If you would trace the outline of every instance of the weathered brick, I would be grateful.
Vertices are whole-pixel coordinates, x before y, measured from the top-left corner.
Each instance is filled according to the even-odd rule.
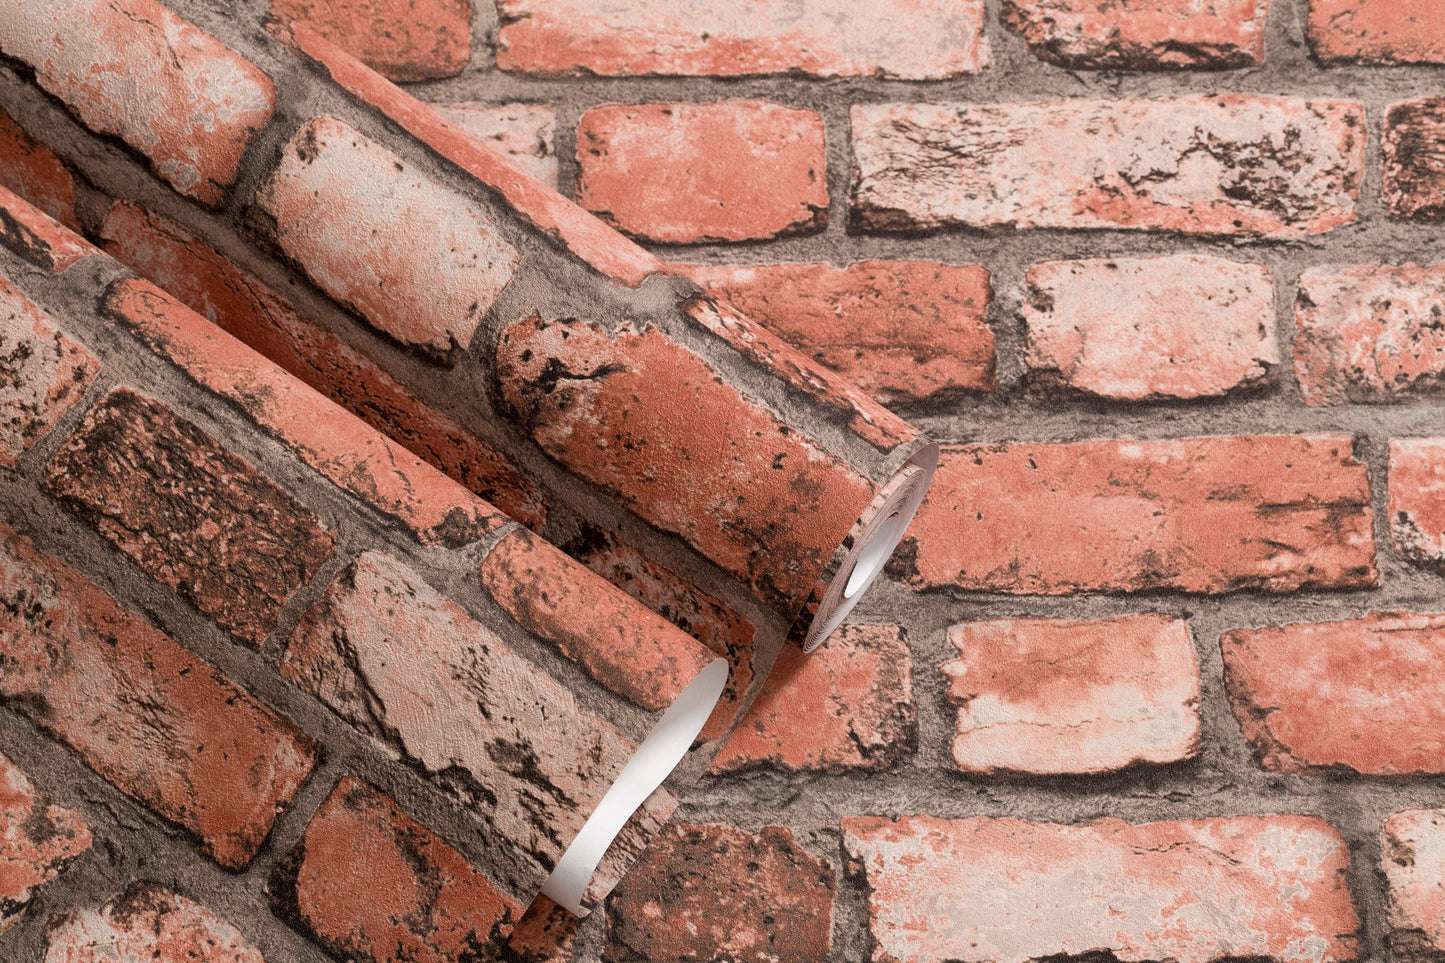
[[[1361,264],[1344,267],[1312,267],[1301,273],[1295,307],[1297,332],[1294,349],[1294,368],[1305,403],[1315,406],[1361,403],[1387,403],[1445,397],[1445,305],[1445,263],[1427,267],[1408,263],[1401,265]]]
[[[454,76],[467,68],[471,53],[471,24],[473,7],[470,0],[304,0],[271,0],[272,10],[308,23],[323,36],[388,78],[397,81],[422,81]]]
[[[107,252],[153,281],[199,313],[406,448],[524,524],[537,528],[545,519],[546,507],[542,492],[501,454],[420,400],[367,357],[327,331],[301,317],[295,308],[198,238],[173,223],[130,203],[120,203],[111,208],[100,231]]]
[[[1004,0],[1000,18],[1006,26],[1022,35],[1032,54],[1048,62],[1073,69],[1163,70],[1168,69],[1232,69],[1262,64],[1265,51],[1264,30],[1270,0],[1208,0],[1203,4],[1188,0],[1128,0],[1119,4],[1101,4],[1078,0]]]
[[[1353,456],[1350,436],[1320,434],[1295,436],[1231,436],[1149,441],[1117,440],[945,447],[934,483],[893,565],[916,589],[952,586],[970,590],[1053,595],[1090,591],[1132,592],[1165,589],[1212,594],[1252,588],[1284,593],[1304,588],[1355,588],[1376,585],[1371,500],[1366,467]]]
[[[658,837],[608,901],[606,945],[602,957],[608,963],[640,963],[647,960],[688,960],[703,963],[812,963],[829,958],[835,883],[830,869],[799,848],[788,829],[765,826],[758,835],[722,825],[673,824]]]
[[[37,553],[31,543],[0,525],[0,699],[70,747],[86,764],[124,792],[199,837],[203,851],[222,866],[239,871],[248,864],[314,764],[314,743],[287,719],[255,701],[182,646],[130,612],[60,561]]]
[[[275,101],[272,81],[254,65],[154,0],[50,0],[13,7],[0,38],[0,50],[32,67],[39,85],[63,101],[94,132],[117,136],[150,159],[154,171],[182,193],[216,207],[235,178],[242,154],[253,134],[270,119]]]
[[[1433,0],[1310,0],[1307,23],[1307,37],[1316,57],[1325,63],[1414,64],[1445,63],[1445,11]]]
[[[32,264],[52,273],[59,273],[81,258],[98,254],[97,249],[24,199],[0,186],[0,245]]]
[[[329,559],[336,539],[306,507],[202,431],[160,403],[123,388],[113,391],[91,411],[50,463],[44,487],[74,513],[83,518],[152,577],[179,593],[241,640],[258,647],[273,628],[281,606]]]
[[[523,916],[515,925],[507,942],[508,958],[516,963],[572,963],[576,958],[576,938],[579,926],[579,919],[544,895],[538,895],[527,908]]]
[[[138,881],[97,911],[75,911],[52,920],[46,931],[48,947],[45,963],[114,963],[118,961],[145,961],[149,963],[189,963],[203,959],[209,963],[266,963],[260,950],[251,945],[235,927],[206,908],[154,882]]]
[[[1398,217],[1435,221],[1445,220],[1445,95],[1390,106],[1382,128],[1383,165],[1383,194],[1390,213]]]
[[[13,467],[22,453],[49,431],[80,398],[100,368],[96,358],[86,348],[57,330],[53,319],[4,278],[0,276],[0,465]]]
[[[381,433],[323,398],[308,386],[202,318],[150,282],[124,278],[110,286],[101,308],[106,316],[138,335],[150,349],[178,366],[203,387],[232,402],[313,469],[377,510],[398,520],[423,543],[460,547],[509,522],[506,516]]]
[[[625,233],[646,240],[669,243],[750,240],[821,231],[826,224],[828,201],[823,123],[818,113],[754,99],[711,103],[661,103],[598,106],[584,113],[577,132],[577,156],[581,169],[576,192],[578,203]]]
[[[37,890],[63,872],[72,861],[89,848],[92,838],[90,830],[74,811],[45,802],[23,771],[6,758],[0,755],[0,932],[4,932],[18,920]]]
[[[432,182],[386,148],[334,117],[320,117],[305,125],[285,148],[281,161],[258,192],[256,204],[274,220],[276,241],[320,288],[392,338],[443,359],[468,346],[481,319],[511,277],[521,257],[479,205]]]
[[[1241,959],[1319,963],[1354,959],[1357,922],[1347,885],[1348,849],[1336,830],[1320,818],[1287,815],[1192,820],[1133,825],[1112,818],[1071,826],[1003,818],[942,819],[921,815],[894,821],[871,817],[842,819],[844,844],[867,878],[874,963],[1021,963],[1044,959],[1097,956],[1129,961],[1160,960],[1193,963]]]
[[[1025,358],[1034,387],[1080,391],[1106,398],[1132,401],[1213,397],[1270,383],[1281,358],[1274,330],[1274,288],[1268,268],[1203,255],[1175,255],[1151,258],[1087,259],[1043,262],[1028,269],[1022,314],[1027,326]]]
[[[497,960],[499,944],[522,914],[523,904],[499,891],[455,849],[431,831],[406,816],[391,799],[356,779],[344,777],[312,818],[301,840],[273,874],[270,889],[274,909],[339,959],[377,963],[452,963],[457,960]]]
[[[1402,557],[1415,564],[1445,567],[1445,438],[1398,438],[1390,440],[1387,475],[1387,517],[1393,546]]]
[[[529,532],[519,529],[506,536],[482,559],[480,579],[492,598],[532,635],[545,639],[607,689],[646,709],[660,711],[672,704],[694,678],[717,658],[711,651],[660,616],[643,608],[603,578],[571,560],[558,549]]]
[[[957,391],[992,391],[995,385],[994,338],[984,319],[991,294],[988,270],[978,266],[954,266],[922,261],[863,261],[841,268],[819,263],[750,266],[676,265],[671,268],[697,281],[704,289],[866,391],[882,404],[927,402],[946,399]]]
[[[908,80],[935,80],[976,72],[990,64],[990,53],[983,29],[984,5],[978,0],[880,0],[863,8],[836,0],[807,0],[784,8],[755,0],[731,4],[640,0],[622,6],[589,0],[501,0],[498,65],[501,70],[544,74],[737,76],[775,74],[799,74],[816,77],[862,76]]]
[[[49,148],[32,137],[0,108],[0,182],[50,216],[73,230],[80,230],[74,209],[75,193],[73,176],[67,165]]]
[[[1221,637],[1227,691],[1235,715],[1265,769],[1289,773],[1317,773],[1345,769],[1376,776],[1445,772],[1445,683],[1435,668],[1445,654],[1445,616],[1404,613],[1373,613],[1361,619],[1339,622],[1270,626],[1226,632]]]
[[[1357,102],[1226,94],[1216,96],[1142,100],[1076,100],[998,104],[857,104],[851,110],[854,163],[851,215],[855,227],[866,231],[907,233],[953,227],[1165,230],[1188,234],[1290,237],[1320,233],[1354,220],[1365,140],[1363,109]]]
[[[497,345],[496,370],[500,393],[526,431],[550,457],[602,488],[654,525],[677,534],[772,603],[790,607],[809,594],[818,575],[873,494],[868,481],[724,381],[711,365],[650,325],[639,331],[625,325],[610,336],[600,325],[571,319],[545,321],[533,314],[504,328]],[[607,448],[598,447],[597,438],[609,439]]]
[[[1386,819],[1381,838],[1381,864],[1387,884],[1385,909],[1387,926],[1386,939],[1392,960],[1402,963],[1426,963],[1439,958],[1445,950],[1445,809],[1417,809],[1398,812]]]
[[[523,103],[493,105],[476,103],[457,103],[445,106],[436,105],[435,110],[444,119],[508,159],[519,169],[555,190],[558,185],[558,161],[555,151],[555,116],[552,106]]]
[[[507,853],[513,881],[541,883],[635,749],[594,713],[578,706],[574,694],[513,652],[497,635],[442,596],[396,558],[368,551],[337,577],[321,602],[300,620],[281,663],[280,673],[328,704],[336,713],[470,802],[486,801],[474,811],[486,837]]]
[[[948,698],[957,708],[956,733],[952,748],[954,764],[970,773],[1092,774],[1121,769],[1135,763],[1169,763],[1192,757],[1198,749],[1200,693],[1199,670],[1188,626],[1184,619],[1154,614],[1138,614],[1094,621],[1023,619],[969,622],[951,626],[948,636],[960,658],[941,667],[949,683]]]
[[[726,772],[764,765],[797,771],[841,772],[891,768],[916,742],[910,655],[904,628],[895,624],[841,626],[816,653],[805,654],[799,646],[788,646],[782,651],[756,700],[714,760],[713,771]]]

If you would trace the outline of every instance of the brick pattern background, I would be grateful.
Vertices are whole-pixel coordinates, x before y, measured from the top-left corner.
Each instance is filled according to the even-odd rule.
[[[0,580],[5,646],[35,645],[35,619],[63,624],[65,645],[147,688],[161,704],[115,698],[114,727],[192,725],[209,700],[255,720],[240,751],[283,760],[235,791],[268,803],[239,815],[211,792],[186,793],[210,760],[202,747],[173,759],[175,786],[143,780],[146,745],[97,744],[67,722],[93,697],[63,666],[7,680],[0,723],[4,954],[53,963],[131,951],[163,960],[475,960],[498,918],[516,922],[503,954],[520,960],[897,961],[1438,959],[1445,950],[1445,745],[1439,736],[1445,639],[1445,149],[1445,22],[1434,0],[867,2],[807,0],[782,19],[773,5],[571,0],[296,0],[279,4],[664,260],[946,443],[942,472],[918,524],[852,622],[811,659],[786,653],[712,772],[604,908],[581,925],[543,904],[521,917],[470,866],[465,812],[269,670],[299,616],[291,592],[313,605],[337,573],[316,526],[217,452],[193,468],[246,514],[226,531],[228,551],[254,553],[257,519],[281,517],[311,553],[234,589],[190,575],[196,546],[131,538],[178,507],[106,503],[106,492],[56,474],[42,497],[14,480],[106,458],[102,419],[125,413],[89,355],[23,297],[0,286],[0,514],[87,571],[34,577],[29,540],[6,538]],[[297,214],[302,178],[269,172],[284,148],[400,154],[414,216],[451,210],[423,182],[439,166],[371,121],[366,145],[333,125],[308,140],[274,102],[256,26],[267,4],[170,4],[193,28],[149,0],[46,6],[96,25],[69,55],[106,65],[86,84],[64,63],[19,68],[46,39],[45,17],[1,37],[0,180],[241,337],[271,344],[285,367],[747,669],[754,626],[707,578],[682,579],[620,536],[573,519],[483,431],[437,408],[451,381],[422,398],[374,362],[409,343],[419,371],[463,347],[486,307],[439,281],[430,327],[354,282],[343,252]],[[323,435],[298,457],[437,546],[487,530],[486,517],[457,522],[427,493],[363,472]],[[438,267],[507,305],[515,250],[470,220],[466,258]],[[568,247],[618,278],[663,269],[556,208],[541,210]],[[85,248],[12,213],[0,219],[0,243],[36,272],[61,271]],[[150,29],[131,34],[120,8],[171,28],[194,70],[166,71]],[[365,698],[313,665],[305,690],[363,717]],[[158,122],[228,95],[227,123],[212,129]],[[309,276],[250,243],[261,217],[287,256],[327,266]],[[147,70],[117,77],[113,48],[128,36]],[[112,430],[176,436],[180,428],[133,414]],[[376,250],[403,255],[416,226],[402,221]],[[385,336],[364,331],[322,293],[350,303]],[[98,646],[119,625],[135,636],[133,652]],[[252,419],[281,418],[259,395]]]

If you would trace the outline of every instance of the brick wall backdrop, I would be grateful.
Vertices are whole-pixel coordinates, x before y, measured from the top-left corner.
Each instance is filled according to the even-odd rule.
[[[789,653],[693,798],[601,911],[580,924],[534,910],[506,952],[527,961],[707,960],[733,963],[1025,961],[1445,959],[1445,293],[1445,164],[1445,6],[1435,0],[889,0],[708,3],[703,0],[276,0],[276,10],[304,21],[692,278],[947,444],[934,490],[888,572],[844,628],[812,658]],[[156,591],[143,565],[81,576],[51,555],[84,555],[96,532],[37,495],[2,510],[50,552],[12,538],[0,559],[0,589],[39,567],[50,588],[0,592],[0,639],[23,619],[160,627],[219,671],[133,713],[191,726],[217,702],[257,714],[257,751],[293,753],[271,836],[242,858],[174,829],[186,820],[99,765],[17,685],[4,685],[0,958],[88,963],[108,941],[160,959],[438,961],[477,957],[462,935],[476,911],[458,813],[219,636],[207,617]],[[65,14],[94,21],[93,50],[50,55],[0,31],[0,181],[231,330],[293,346],[286,366],[535,529],[554,510],[540,491],[309,316],[331,311],[297,273],[259,263],[212,210],[259,185],[241,155],[278,159],[285,138],[247,140],[271,111],[271,78],[232,48],[257,35],[266,3],[174,3],[187,20],[146,32],[161,16],[150,0],[64,0]],[[95,360],[48,318],[25,314],[27,337],[1,346],[0,494],[95,426]],[[585,527],[564,547],[720,650],[746,647],[747,621]],[[0,235],[42,272],[67,264],[75,241],[4,217]],[[200,98],[204,84],[220,89],[227,124],[177,125],[176,89]],[[122,105],[120,74],[149,95]]]

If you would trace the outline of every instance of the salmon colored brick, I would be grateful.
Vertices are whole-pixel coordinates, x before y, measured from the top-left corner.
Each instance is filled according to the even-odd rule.
[[[893,565],[916,588],[956,587],[970,590],[1042,595],[1170,590],[1212,594],[1249,589],[1288,593],[1304,588],[1363,588],[1377,584],[1368,469],[1353,456],[1351,436],[1317,434],[1296,436],[1230,436],[1151,441],[1116,440],[945,447],[934,483]]]
[[[472,0],[331,0],[272,0],[272,11],[306,22],[329,40],[393,81],[423,81],[453,76],[464,71],[471,59]]]
[[[50,805],[37,791],[25,773],[7,758],[0,756],[0,932],[4,932],[17,922],[39,889],[54,879],[91,846],[92,836],[88,827],[75,811],[56,805]]]
[[[384,963],[445,963],[498,959],[497,948],[525,909],[521,903],[499,891],[455,849],[431,831],[406,816],[390,798],[352,777],[343,777],[312,818],[303,837],[274,873],[270,892],[275,910],[339,959]]]
[[[1025,359],[1033,386],[1046,390],[1056,388],[1125,401],[1208,398],[1271,384],[1281,358],[1275,331],[1274,287],[1268,267],[1213,257],[1187,254],[1147,258],[1087,259],[1043,262],[1028,269],[1021,315],[1027,325]]]
[[[1363,618],[1340,622],[1270,626],[1226,632],[1221,638],[1228,698],[1244,733],[1265,768],[1284,773],[1325,773],[1346,769],[1369,775],[1398,775],[1445,772],[1445,684],[1435,669],[1445,652],[1445,616],[1404,613],[1372,613]]]
[[[1297,330],[1294,348],[1294,370],[1305,403],[1312,406],[1419,401],[1445,397],[1445,334],[1440,325],[1445,313],[1445,263],[1424,267],[1408,262],[1402,265],[1372,264],[1307,268],[1300,276],[1294,312]]]
[[[1432,221],[1445,221],[1445,95],[1393,105],[1387,110],[1382,132],[1382,143],[1384,155],[1383,178],[1384,199],[1390,213],[1398,217]]]
[[[719,4],[698,0],[638,0],[621,6],[589,0],[501,0],[498,65],[501,70],[539,74],[729,76],[801,74],[813,77],[872,77],[909,80],[936,80],[977,72],[991,62],[984,30],[984,5],[976,0],[883,0],[862,7],[837,0],[807,0],[784,7],[758,0]]]
[[[1381,865],[1387,885],[1385,911],[1387,925],[1386,938],[1392,959],[1406,961],[1424,961],[1445,951],[1445,809],[1413,809],[1395,813],[1386,820],[1381,837]]]
[[[1431,438],[1398,438],[1390,440],[1387,475],[1387,516],[1391,540],[1396,552],[1412,563],[1445,568],[1445,437]]]
[[[98,254],[97,249],[24,199],[0,186],[0,245],[32,264],[51,273],[60,273],[81,258]]]
[[[1070,99],[1030,103],[972,104],[855,104],[850,111],[854,167],[850,210],[852,227],[865,232],[908,233],[949,228],[1035,228],[1169,231],[1192,235],[1296,237],[1321,233],[1354,221],[1365,147],[1364,109],[1354,101],[1225,94],[1209,97],[1109,100]]]
[[[1145,70],[1200,69],[1225,70],[1262,64],[1265,54],[1265,26],[1270,0],[1126,0],[1117,4],[1101,4],[1084,0],[1004,0],[1001,17],[1004,24],[1022,36],[1032,54],[1047,62],[1073,69]]]
[[[558,185],[558,160],[555,150],[555,112],[551,106],[523,103],[493,105],[477,103],[457,103],[446,106],[435,106],[436,113],[446,121],[504,157],[520,170],[555,190]]]
[[[1326,64],[1364,63],[1369,64],[1445,64],[1445,10],[1434,0],[1309,0],[1307,37],[1316,57]]]
[[[305,125],[284,149],[280,163],[259,190],[256,205],[274,220],[275,240],[321,289],[359,314],[375,328],[404,344],[446,360],[468,347],[480,321],[512,275],[521,257],[479,205],[432,182],[389,150],[336,118],[322,116]]]
[[[637,331],[626,325],[610,336],[597,324],[573,320],[545,321],[534,315],[505,327],[497,346],[496,369],[501,397],[517,415],[520,425],[552,459],[602,488],[657,527],[680,536],[774,604],[791,608],[811,591],[814,582],[873,493],[869,482],[722,380],[712,366],[653,327]],[[595,443],[600,436],[610,440],[605,450]],[[768,533],[768,544],[748,534]]]
[[[133,204],[121,202],[110,209],[100,231],[107,252],[142,274],[252,348],[480,496],[492,502],[517,521],[536,528],[545,520],[546,504],[537,485],[520,474],[505,457],[420,400],[367,357],[327,331],[307,321],[291,305],[188,231]]]
[[[149,159],[155,172],[180,192],[210,206],[218,206],[236,176],[241,157],[253,134],[269,121],[275,102],[271,79],[244,58],[154,0],[49,0],[15,6],[0,37],[0,51],[31,66],[38,84],[61,101],[95,133],[119,137]]]
[[[1097,620],[1012,619],[961,623],[950,627],[948,637],[959,657],[941,666],[948,683],[948,699],[958,710],[952,755],[955,766],[968,773],[1098,774],[1140,763],[1171,763],[1196,755],[1200,731],[1200,678],[1192,638],[1184,619],[1154,614],[1140,614]]]
[[[749,266],[709,265],[675,265],[672,269],[693,279],[712,295],[865,391],[881,404],[906,404],[945,400],[958,391],[987,392],[995,388],[995,339],[984,318],[991,295],[988,270],[978,266],[956,266],[920,261],[862,261],[840,268],[828,264],[808,263]]]
[[[108,595],[59,560],[39,554],[29,541],[0,524],[0,699],[71,749],[87,765],[122,791],[200,839],[202,852],[229,870],[244,870],[259,849],[280,812],[288,806],[316,760],[314,742],[285,717],[261,705],[175,641],[114,602]]]
[[[1013,963],[1094,955],[1129,961],[1166,960],[1187,963],[1248,959],[1271,963],[1330,963],[1355,959],[1357,921],[1347,883],[1350,852],[1338,832],[1323,819],[1282,815],[1187,820],[1133,825],[1111,818],[1070,826],[1008,818],[939,819],[932,816],[843,818],[844,846],[865,877],[874,963]]]
[[[45,963],[110,963],[135,960],[150,963],[189,963],[203,959],[209,963],[267,963],[262,955],[235,927],[206,908],[154,882],[138,881],[98,910],[81,910],[53,919],[46,932],[48,947]]]
[[[713,652],[663,618],[637,606],[626,594],[530,532],[518,529],[502,539],[481,562],[480,579],[492,598],[531,634],[549,642],[603,686],[647,710],[660,711],[671,705],[700,672],[717,659]]]
[[[668,243],[756,240],[823,230],[827,220],[828,196],[823,120],[816,112],[753,99],[712,103],[662,103],[598,106],[584,113],[577,132],[577,157],[581,169],[576,194],[578,203],[624,233],[645,240]]]
[[[74,177],[67,165],[48,147],[34,139],[7,113],[0,109],[0,183],[72,230],[80,230],[74,211],[75,193]]]
[[[791,771],[845,772],[889,769],[911,751],[917,740],[910,656],[905,629],[898,625],[842,625],[819,650],[807,655],[797,646],[785,646],[755,701],[713,762],[713,771],[722,773],[764,765]]]
[[[53,319],[6,279],[0,276],[0,465],[11,467],[33,443],[51,431],[63,415],[79,400],[99,370],[99,363],[90,351],[58,330]]]
[[[316,392],[145,280],[123,279],[110,286],[102,305],[105,315],[137,334],[152,351],[177,365],[200,385],[237,405],[258,425],[316,471],[382,513],[393,517],[423,543],[461,547],[510,521],[495,508]]]
[[[672,824],[653,843],[608,901],[606,944],[602,954],[605,963],[640,963],[647,960],[731,961],[735,963],[815,963],[829,958],[835,886],[832,871],[797,845],[789,829],[765,826],[757,835],[725,825]]]
[[[65,507],[91,525],[153,578],[180,594],[242,641],[258,648],[274,627],[282,605],[330,558],[336,539],[307,508],[201,430],[160,403],[123,388],[112,392],[92,410],[50,463],[44,485]]]

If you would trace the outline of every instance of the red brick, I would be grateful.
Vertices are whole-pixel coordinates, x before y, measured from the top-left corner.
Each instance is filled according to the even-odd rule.
[[[587,708],[578,706],[572,692],[512,651],[489,627],[479,624],[394,557],[368,551],[336,578],[321,602],[300,620],[281,663],[279,672],[328,704],[336,713],[473,804],[483,835],[504,851],[514,898],[530,884],[533,894],[636,748]]]
[[[1175,255],[1166,257],[1097,259],[1043,262],[1028,269],[1022,315],[1027,325],[1026,360],[1034,386],[1080,391],[1101,397],[1128,401],[1214,397],[1271,383],[1281,357],[1274,331],[1274,288],[1267,267],[1200,255]]]
[[[764,827],[758,835],[722,825],[673,824],[653,844],[608,901],[606,945],[602,955],[606,963],[638,963],[645,960],[686,960],[701,963],[812,963],[829,958],[834,889],[832,871],[800,848],[787,828]]]
[[[1435,0],[1310,0],[1307,24],[1307,37],[1316,57],[1328,64],[1357,63],[1384,64],[1445,63],[1445,12]]]
[[[326,38],[391,80],[402,81],[432,80],[457,75],[467,67],[471,53],[471,22],[474,9],[470,0],[272,0],[273,11],[308,23]]]
[[[958,651],[958,659],[941,666],[949,682],[948,699],[958,709],[952,759],[960,770],[971,773],[1096,774],[1121,769],[1136,763],[1170,763],[1195,756],[1199,745],[1200,673],[1186,620],[1163,615],[1139,614],[1094,621],[1017,619],[960,623],[949,628],[949,640]]]
[[[640,239],[669,243],[752,240],[819,231],[826,225],[828,201],[823,123],[818,113],[763,101],[736,100],[716,103],[662,103],[600,106],[585,112],[577,131],[577,156],[581,169],[576,194],[579,204],[618,229]]]
[[[198,315],[149,282],[129,279],[112,284],[102,307],[108,317],[139,335],[151,350],[180,367],[200,385],[235,404],[288,449],[329,480],[400,523],[423,543],[462,547],[510,520],[483,500],[339,407]]]
[[[1440,330],[1445,313],[1445,264],[1426,267],[1408,263],[1399,266],[1379,264],[1308,268],[1301,274],[1295,308],[1297,332],[1294,350],[1294,368],[1305,403],[1314,406],[1360,403],[1388,403],[1445,397],[1445,331]]]
[[[755,0],[732,4],[638,0],[621,7],[591,0],[501,0],[498,65],[501,70],[544,74],[732,76],[776,74],[934,80],[977,72],[991,62],[984,30],[984,6],[977,0],[879,1],[862,8],[837,0],[807,0],[784,8]]]
[[[240,639],[258,648],[274,627],[281,606],[330,558],[336,539],[308,509],[222,445],[160,403],[123,388],[113,391],[91,411],[50,463],[44,487],[74,513],[89,523],[152,577],[177,592]]]
[[[1402,557],[1416,564],[1445,567],[1445,438],[1399,438],[1390,440],[1387,479],[1387,515],[1393,547]]]
[[[502,399],[514,410],[521,426],[552,459],[604,489],[655,526],[681,536],[705,556],[744,581],[772,604],[792,608],[812,590],[815,580],[874,493],[869,482],[845,463],[817,448],[765,408],[725,382],[712,366],[650,325],[640,331],[625,325],[611,336],[598,325],[570,319],[548,322],[534,315],[505,327],[497,344],[496,369]]]
[[[576,938],[580,919],[543,895],[538,895],[515,925],[507,943],[509,957],[519,963],[572,963],[576,958]]]
[[[910,656],[905,631],[900,625],[843,625],[830,636],[825,646],[809,655],[796,646],[785,646],[757,698],[713,762],[714,772],[726,772],[766,765],[787,770],[834,772],[891,769],[916,743]]]
[[[1140,100],[1072,100],[997,104],[856,104],[851,111],[855,171],[851,205],[853,227],[867,231],[908,233],[954,227],[1156,230],[1188,234],[1293,237],[1319,233],[1354,221],[1365,141],[1363,110],[1358,102],[1225,94],[1219,96]]]
[[[227,869],[240,870],[254,857],[280,811],[288,805],[315,762],[314,743],[287,719],[257,702],[179,644],[115,602],[60,561],[38,554],[29,541],[0,526],[0,698],[73,750],[88,765],[116,787],[200,838],[202,851]]]
[[[1387,943],[1392,959],[1403,963],[1426,962],[1445,952],[1445,811],[1437,809],[1417,809],[1398,812],[1386,819],[1381,838],[1381,864],[1387,884],[1386,899]]]
[[[934,483],[895,562],[915,588],[954,586],[970,590],[1052,595],[1091,591],[1128,592],[1167,589],[1210,594],[1249,589],[1286,593],[1304,588],[1358,588],[1376,585],[1371,501],[1366,467],[1353,456],[1350,436],[1317,434],[1297,436],[1240,436],[1148,441],[1117,440],[945,447]]]
[[[47,804],[24,773],[8,759],[0,755],[0,932],[4,932],[18,920],[37,890],[65,870],[73,860],[88,849],[93,839],[89,829],[75,812],[59,806]]]
[[[89,127],[100,134],[117,136],[149,158],[156,173],[183,194],[217,207],[236,175],[242,154],[255,131],[270,120],[274,104],[273,83],[257,67],[154,0],[51,0],[47,3],[22,5],[7,21],[0,49],[32,67],[39,85],[63,101]]]
[[[20,455],[55,426],[58,421],[80,398],[100,368],[96,359],[87,349],[56,329],[53,319],[4,278],[0,276],[0,465],[14,467]]]
[[[1319,818],[1285,815],[1205,819],[1133,825],[1112,818],[1071,826],[1012,819],[908,817],[896,822],[870,817],[842,820],[845,847],[866,875],[874,963],[1010,963],[1080,956],[1201,963],[1230,959],[1319,963],[1354,959],[1357,922],[1347,884],[1348,848],[1335,829]]]
[[[531,176],[469,134],[446,122],[434,111],[301,24],[288,27],[272,23],[271,31],[283,42],[314,61],[337,84],[368,103],[439,154],[499,194],[518,216],[613,282],[628,287],[637,287],[647,277],[664,269],[657,258]]]
[[[552,106],[522,103],[493,105],[477,103],[457,103],[446,106],[436,106],[435,110],[443,119],[503,156],[519,169],[555,190],[558,185],[558,161],[555,151],[555,116]]]
[[[377,963],[438,963],[497,959],[498,945],[524,910],[521,903],[499,891],[455,849],[429,830],[406,816],[391,799],[358,780],[345,776],[314,815],[299,843],[273,875],[270,892],[277,913],[290,920],[336,958]]]
[[[1387,110],[1382,132],[1383,162],[1383,195],[1390,213],[1398,217],[1435,221],[1445,220],[1445,95],[1394,105]]]
[[[550,643],[604,687],[649,710],[660,711],[671,705],[702,670],[717,660],[713,652],[660,616],[639,606],[623,592],[530,532],[519,529],[504,537],[481,562],[481,581],[493,599],[529,633]]]
[[[1270,626],[1226,632],[1221,638],[1227,690],[1236,718],[1265,768],[1285,773],[1320,773],[1346,769],[1373,776],[1445,772],[1445,683],[1436,669],[1445,651],[1445,615],[1419,615],[1411,613],[1372,613],[1364,618],[1340,622]]]
[[[135,960],[150,963],[190,963],[201,959],[211,963],[266,963],[262,955],[234,926],[200,905],[154,882],[138,881],[99,910],[74,912],[52,920],[46,932],[49,949],[45,959],[51,963],[106,963]]]
[[[75,194],[73,173],[52,150],[29,135],[4,110],[0,109],[0,179],[5,186],[72,230],[80,230],[74,209]]]
[[[468,346],[483,316],[509,280],[521,257],[479,205],[430,181],[389,150],[336,118],[321,116],[302,128],[283,151],[281,162],[258,191],[256,205],[274,220],[276,242],[324,291],[399,342],[448,360]]]
[[[302,318],[295,308],[189,232],[131,203],[112,206],[101,229],[106,251],[150,279],[190,307],[415,454],[526,525],[539,527],[545,519],[546,505],[538,487],[514,468],[507,458],[425,404],[363,354],[330,333]]]
[[[1173,69],[1234,69],[1261,64],[1265,58],[1264,30],[1270,0],[1210,0],[1202,5],[1192,0],[1130,0],[1116,5],[1092,3],[1081,0],[1004,0],[1000,18],[1006,26],[1022,35],[1031,53],[1047,62],[1074,69],[1158,70]]]
[[[81,258],[98,254],[97,249],[24,199],[0,186],[0,245],[32,264],[52,273],[60,273]]]
[[[672,268],[698,282],[706,291],[866,391],[881,404],[903,404],[946,399],[958,390],[991,392],[995,385],[994,337],[984,318],[991,294],[988,271],[979,266],[954,266],[922,261],[862,261],[843,268],[817,263],[750,266],[677,265]]]

